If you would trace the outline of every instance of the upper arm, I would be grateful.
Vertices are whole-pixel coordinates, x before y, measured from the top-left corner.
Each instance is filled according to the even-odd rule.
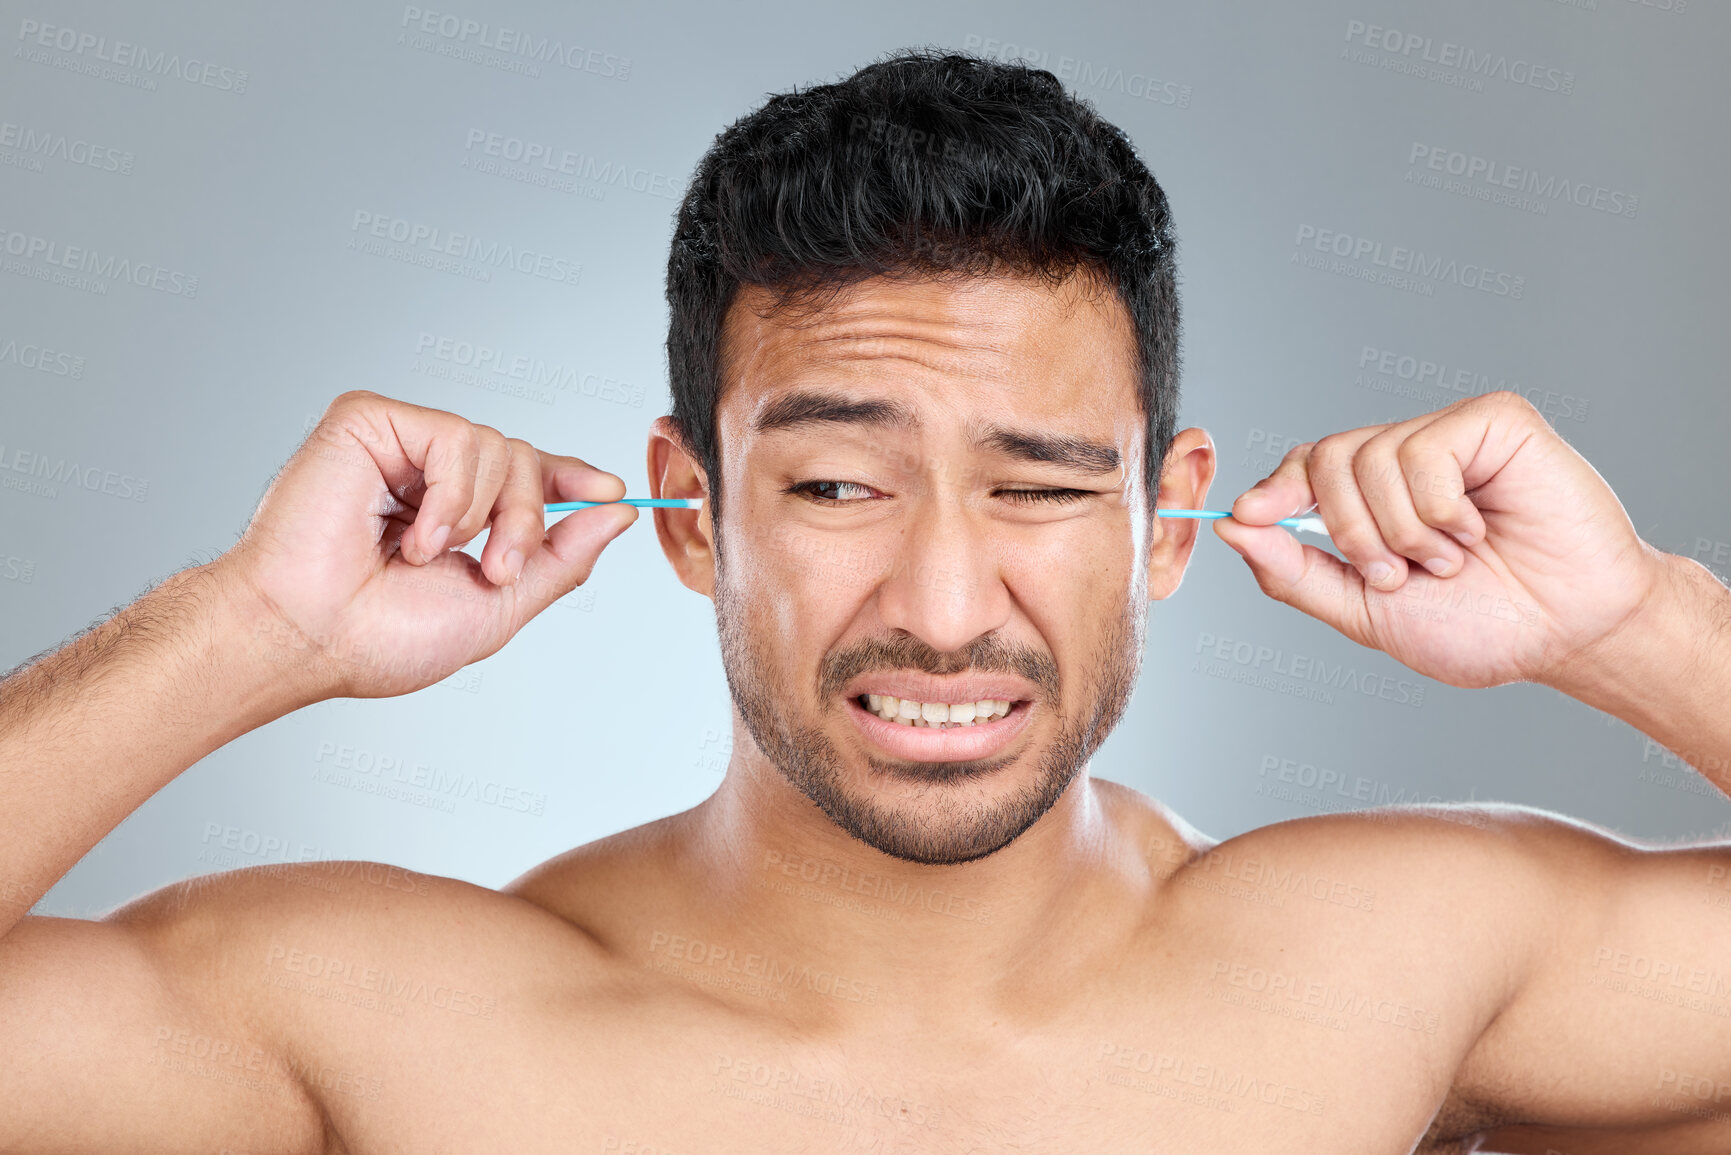
[[[1723,1149],[1731,1130],[1731,844],[1649,848],[1625,842],[1586,825],[1532,812],[1520,819],[1506,866],[1534,905],[1526,912],[1519,968],[1505,1003],[1468,1054],[1456,1080],[1456,1092],[1501,1119],[1549,1127],[1630,1130],[1675,1144],[1642,1149],[1693,1151],[1705,1131],[1712,1149]]]
[[[312,1155],[324,1149],[321,1114],[302,1084],[273,1025],[252,1012],[247,993],[224,981],[247,944],[221,935],[212,914],[222,901],[218,893],[185,902],[191,888],[185,885],[156,892],[99,922],[28,916],[0,940],[0,1098],[0,1150],[38,1153],[228,1150]]]

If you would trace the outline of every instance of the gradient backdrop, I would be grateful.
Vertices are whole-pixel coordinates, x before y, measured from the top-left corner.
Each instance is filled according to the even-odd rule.
[[[666,407],[662,281],[672,214],[692,166],[715,133],[773,92],[838,78],[882,52],[924,43],[1025,58],[1052,70],[1130,134],[1171,197],[1180,241],[1185,327],[1184,419],[1213,433],[1222,464],[1210,503],[1223,507],[1303,439],[1432,410],[1470,393],[1517,388],[1601,471],[1650,543],[1731,570],[1725,325],[1731,9],[1701,0],[1463,0],[1452,5],[1341,0],[1188,3],[577,5],[527,1],[423,8],[392,3],[8,3],[0,30],[0,667],[45,650],[166,575],[230,546],[270,478],[334,395],[358,386],[452,411],[615,471],[643,493],[645,430]],[[717,786],[728,755],[728,705],[709,603],[676,584],[646,519],[608,550],[594,577],[493,658],[406,699],[326,702],[250,734],[194,766],[100,844],[37,909],[85,916],[187,875],[290,858],[363,857],[496,886],[560,850],[695,804]],[[1650,838],[1725,833],[1731,806],[1688,767],[1626,726],[1540,686],[1462,691],[1431,682],[1262,596],[1242,561],[1207,533],[1178,595],[1153,609],[1145,669],[1129,715],[1094,761],[1094,772],[1154,794],[1215,837],[1296,816],[1390,801],[1496,799],[1532,804]]]

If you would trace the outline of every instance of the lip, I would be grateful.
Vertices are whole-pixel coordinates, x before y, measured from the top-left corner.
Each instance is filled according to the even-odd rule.
[[[872,745],[905,760],[927,762],[950,762],[983,759],[1000,753],[1025,729],[1031,712],[1032,701],[1016,699],[1008,716],[969,726],[947,729],[909,726],[887,721],[863,708],[852,694],[845,699],[847,709],[857,728]]]

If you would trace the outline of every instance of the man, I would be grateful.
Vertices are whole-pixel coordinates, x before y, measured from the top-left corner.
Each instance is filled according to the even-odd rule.
[[[1215,845],[1149,798],[1088,776],[1087,760],[1122,714],[1140,662],[1147,603],[1175,593],[1195,540],[1194,522],[1155,519],[1152,506],[1203,506],[1216,462],[1204,430],[1174,431],[1177,320],[1167,203],[1126,140],[1042,72],[939,53],[906,53],[830,85],[776,98],[717,138],[682,205],[668,271],[674,415],[654,424],[647,454],[655,494],[706,499],[701,511],[657,511],[655,530],[682,583],[715,601],[737,735],[724,784],[700,806],[561,855],[498,891],[370,864],[312,863],[211,875],[143,897],[98,922],[26,916],[24,911],[122,818],[209,750],[294,709],[329,697],[407,694],[497,650],[553,599],[578,585],[636,510],[603,504],[544,527],[543,502],[623,497],[620,477],[448,414],[365,392],[343,394],[277,478],[233,551],[183,573],[1,685],[0,1150],[38,1152],[1036,1152],[1724,1151],[1731,1070],[1730,847],[1640,849],[1574,822],[1515,807],[1414,808],[1283,822]],[[1620,717],[1688,757],[1727,750],[1731,595],[1700,566],[1641,543],[1607,484],[1516,395],[1496,394],[1300,446],[1214,525],[1268,593],[1429,676],[1461,687],[1539,681]],[[1314,505],[1346,563],[1272,523]],[[649,701],[642,717],[584,717],[570,728],[642,724],[677,704]],[[479,561],[455,551],[488,529]]]

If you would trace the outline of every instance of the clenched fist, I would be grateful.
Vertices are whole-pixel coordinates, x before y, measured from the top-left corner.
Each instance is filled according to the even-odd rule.
[[[634,507],[607,504],[571,513],[546,530],[544,504],[567,500],[616,501],[626,493],[622,479],[573,457],[552,454],[456,415],[359,390],[336,397],[311,435],[275,478],[238,543],[214,564],[227,578],[244,586],[256,608],[251,644],[266,660],[280,662],[308,702],[336,696],[383,697],[417,690],[495,652],[543,608],[587,579],[601,550],[638,517]],[[485,529],[491,530],[479,563],[458,549]]]
[[[1559,686],[1571,664],[1600,649],[1634,618],[1662,577],[1661,553],[1640,540],[1611,487],[1520,395],[1503,391],[1472,398],[1406,421],[1344,431],[1292,449],[1273,473],[1235,501],[1232,518],[1215,521],[1216,533],[1245,558],[1264,592],[1329,624],[1362,645],[1380,649],[1423,675],[1460,687],[1483,687],[1524,680]],[[1297,540],[1273,521],[1315,508],[1346,561]]]

